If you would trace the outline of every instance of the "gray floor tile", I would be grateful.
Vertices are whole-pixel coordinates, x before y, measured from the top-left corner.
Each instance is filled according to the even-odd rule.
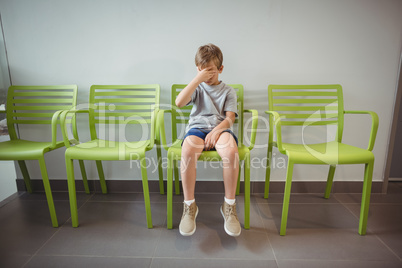
[[[95,193],[90,199],[89,201],[102,202],[111,202],[115,201],[122,202],[143,202],[144,198],[142,193],[109,193],[107,194]],[[197,203],[203,202],[204,203],[222,203],[224,199],[224,193],[196,193],[195,196]],[[167,199],[167,194],[162,195],[159,193],[150,193],[150,197],[151,203],[162,203],[162,202],[166,203]],[[184,198],[182,194],[179,195],[173,194],[173,203],[182,203]],[[236,197],[236,203],[244,203],[244,195],[240,195]]]
[[[402,259],[402,204],[372,204],[370,205],[367,228],[371,232],[372,232],[396,254]],[[360,205],[351,205],[347,205],[356,216],[357,218],[360,213]]]
[[[33,255],[47,240],[60,230],[60,228],[53,228],[51,223],[49,211],[46,201],[22,201],[17,199],[1,208],[0,219],[0,252],[4,254]],[[55,201],[55,206],[59,224],[60,226],[70,218],[69,201]]]
[[[387,194],[373,193],[375,194],[371,194],[370,203],[371,204],[391,204],[395,203],[402,204],[402,194],[400,193],[391,193]],[[361,194],[353,193],[346,194],[336,193],[338,194],[334,194],[336,199],[340,202],[346,204],[351,203],[360,204],[361,202],[362,195]]]
[[[29,255],[20,255],[12,253],[9,253],[5,254],[1,253],[0,256],[0,261],[1,267],[14,268],[21,267],[32,257]]]
[[[306,204],[302,204],[298,205],[294,204],[290,205],[287,232],[286,236],[279,236],[280,222],[282,205],[275,205],[258,204],[260,209],[263,222],[268,231],[269,239],[277,259],[324,260],[398,260],[394,254],[372,233],[362,237],[358,233],[358,220],[354,215],[341,205],[337,204],[331,204],[327,205],[319,204],[310,205]]]
[[[87,268],[88,267],[107,268],[111,267],[116,268],[121,268],[125,267],[129,268],[136,267],[136,268],[149,267],[152,259],[150,258],[124,258],[102,257],[94,257],[72,256],[36,256],[31,259],[25,267],[28,268],[44,268],[49,267],[68,268],[72,267],[77,268],[83,267]]]
[[[151,268],[190,268],[206,268],[204,267],[213,268],[242,268],[246,267],[261,268],[274,268],[278,267],[275,260],[251,260],[229,259],[187,259],[165,258],[154,258],[152,261]]]
[[[324,194],[322,193],[314,193],[308,194],[294,193],[296,194],[291,194],[290,199],[290,203],[303,204],[320,204],[318,203],[328,204],[339,203],[339,201],[332,195],[327,199],[324,198]],[[273,194],[269,194],[269,198],[265,199],[263,194],[254,194],[255,202],[263,204],[282,204],[283,200],[284,194],[272,193]]]
[[[223,225],[223,219],[219,210],[221,204],[198,203],[199,211],[197,219],[197,229],[194,235],[189,237],[185,237],[181,236],[178,230],[179,221],[181,216],[182,207],[181,204],[174,204],[174,230],[163,230],[160,241],[155,252],[155,257],[199,258],[227,258],[231,259],[234,257],[241,259],[253,259],[258,260],[263,259],[274,260],[273,252],[266,235],[263,231],[262,227],[254,227],[252,226],[260,225],[257,212],[255,207],[251,208],[252,221],[250,230],[243,230],[240,236],[235,238],[227,235],[224,230]],[[242,223],[243,217],[239,212],[239,219]]]
[[[79,212],[80,228],[71,228],[69,205],[67,192],[55,192],[54,196],[56,208],[61,228],[52,228],[45,193],[19,194],[9,200],[0,208],[0,267],[42,267],[227,267],[330,267],[402,267],[402,184],[390,183],[388,194],[372,194],[368,223],[368,235],[362,236],[358,235],[358,228],[361,194],[332,194],[330,199],[324,199],[322,194],[291,194],[287,236],[279,236],[279,229],[282,210],[283,194],[271,194],[269,199],[264,199],[262,194],[251,195],[251,230],[243,230],[238,238],[229,237],[223,230],[223,221],[219,208],[223,200],[223,193],[195,193],[200,212],[197,219],[197,231],[192,237],[184,237],[179,234],[178,227],[182,211],[183,195],[173,196],[174,230],[166,230],[166,195],[161,195],[157,192],[150,194],[154,228],[147,230],[143,197],[141,193],[86,194],[81,192],[77,194]],[[244,194],[237,198],[239,219],[242,225],[244,220]]]
[[[340,268],[338,267],[347,268],[380,268],[378,267],[385,268],[400,268],[402,264],[400,261],[365,261],[363,260],[359,261],[355,260],[345,261],[340,261],[318,260],[278,260],[278,267],[281,268],[320,268],[324,267],[329,268]]]
[[[105,194],[99,193],[95,193],[88,202],[144,202],[144,197],[143,193],[109,193]],[[150,199],[151,203],[162,203],[162,202],[166,203],[167,196],[166,195],[162,195],[159,193],[150,193]],[[174,200],[175,200],[179,201],[179,197],[174,196]]]
[[[36,192],[30,193],[24,192],[19,198],[20,200],[27,201],[36,201],[40,200],[47,201],[46,196],[44,192]],[[52,194],[54,201],[68,201],[69,199],[69,193],[67,192],[53,192]],[[77,192],[76,195],[77,201],[82,201],[84,202],[91,198],[92,194],[87,194],[83,192]]]
[[[388,249],[375,235],[369,234],[365,236],[361,236],[353,229],[312,229],[308,230],[304,229],[294,229],[285,236],[280,236],[276,234],[270,234],[269,238],[278,260],[340,260],[383,261],[398,261],[399,259],[393,254]]]
[[[342,229],[355,228],[357,233],[358,221],[354,215],[346,208],[340,204],[293,204],[295,203],[289,205],[287,228],[287,232],[291,233],[293,229]],[[279,233],[281,223],[282,211],[282,204],[258,204],[263,221],[265,226],[270,233]]]
[[[146,220],[144,203],[138,202],[87,202],[84,206],[79,209],[79,218],[80,226],[77,228],[72,228],[70,223],[63,227],[38,253],[38,255],[82,255],[89,256],[132,256],[151,257],[153,253],[160,236],[161,230],[165,229],[164,224],[166,216],[166,205],[156,203],[151,205],[153,224],[154,228],[149,230],[146,226]]]

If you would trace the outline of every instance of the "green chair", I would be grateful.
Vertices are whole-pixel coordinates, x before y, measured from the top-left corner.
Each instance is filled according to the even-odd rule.
[[[167,183],[167,229],[173,229],[172,217],[173,187],[173,170],[175,174],[175,186],[176,194],[180,194],[179,175],[177,161],[181,159],[181,146],[182,140],[178,138],[178,127],[180,124],[182,128],[188,123],[190,112],[193,106],[186,106],[180,109],[175,104],[176,96],[187,86],[184,84],[173,84],[171,94],[171,110],[160,110],[159,114],[158,123],[160,130],[160,136],[162,145],[167,151],[168,158]],[[231,85],[236,91],[238,104],[238,118],[234,121],[238,126],[238,132],[237,136],[239,141],[238,147],[239,157],[240,161],[244,160],[244,187],[245,195],[244,199],[245,215],[244,228],[249,230],[250,198],[250,152],[253,148],[255,143],[256,131],[258,120],[258,114],[256,110],[243,110],[243,86],[239,84]],[[252,127],[250,141],[250,146],[243,145],[243,114],[247,112],[252,113]],[[164,122],[164,113],[171,113],[172,142],[169,146],[166,142],[166,138]],[[220,157],[216,151],[203,151],[199,159],[202,161],[221,161]],[[240,181],[238,180],[237,192],[238,194]],[[240,178],[240,169],[239,171],[239,180]]]
[[[27,191],[32,194],[32,189],[29,175],[25,160],[38,160],[41,172],[52,223],[52,227],[58,227],[58,223],[44,157],[44,154],[48,152],[64,146],[63,141],[57,141],[57,126],[60,122],[59,118],[61,110],[70,109],[76,105],[77,85],[59,85],[57,86],[12,86],[8,89],[6,116],[10,140],[0,143],[0,160],[14,160],[18,161],[23,176]],[[21,139],[19,138],[18,131],[20,125],[38,125],[38,127],[43,127],[43,125],[51,125],[51,141],[40,142]],[[47,133],[44,133],[45,138]]]
[[[67,149],[65,153],[72,222],[72,227],[79,227],[78,219],[73,160],[95,160],[99,176],[102,193],[107,194],[107,189],[103,169],[101,161],[136,160],[140,161],[143,191],[146,211],[147,227],[152,228],[152,222],[145,153],[153,148],[155,143],[155,123],[159,105],[160,87],[155,84],[153,85],[94,85],[90,87],[89,105],[89,109],[85,110],[76,110],[64,111],[61,116],[62,124],[62,130]],[[89,125],[91,140],[83,143],[79,142],[76,125],[73,124],[72,129],[76,146],[70,146],[68,139],[67,121],[70,117],[75,118],[77,113],[89,113]],[[117,141],[108,139],[101,139],[100,135],[100,128],[107,128],[109,134],[117,127],[119,131],[119,136],[127,134],[126,127],[133,124],[137,124],[136,132],[143,138],[135,137],[136,141],[127,141],[126,139]],[[159,164],[161,160],[160,146],[157,146],[158,160]],[[85,170],[82,165],[82,171],[83,180],[86,181]],[[161,166],[159,166],[159,174],[162,173]],[[160,177],[160,181],[164,178]],[[163,180],[161,184],[163,187]]]
[[[374,158],[373,149],[379,122],[377,113],[368,111],[344,111],[342,89],[341,85],[269,85],[268,89],[269,103],[269,111],[265,111],[269,116],[270,131],[268,145],[268,160],[266,173],[265,192],[264,197],[268,199],[272,152],[272,147],[276,146],[281,153],[288,155],[288,161],[280,231],[280,235],[286,235],[286,230],[293,169],[294,164],[310,164],[329,165],[329,170],[324,198],[329,198],[336,166],[340,164],[365,164],[365,168],[359,227],[359,234],[364,235],[366,231],[372,181]],[[363,149],[342,143],[342,137],[344,125],[344,114],[371,114],[372,124],[368,148]],[[336,140],[328,142],[313,144],[295,144],[282,142],[282,126],[303,128],[314,126],[336,126]],[[273,141],[273,133],[274,125],[276,130],[276,142]]]

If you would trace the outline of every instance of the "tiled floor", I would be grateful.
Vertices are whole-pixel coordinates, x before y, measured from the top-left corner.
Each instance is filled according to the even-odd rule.
[[[234,238],[226,235],[219,209],[223,198],[223,194],[198,194],[196,198],[200,211],[197,220],[197,231],[192,237],[182,237],[177,230],[182,208],[182,196],[174,196],[174,230],[166,230],[166,197],[155,193],[151,194],[151,203],[154,229],[147,229],[142,194],[136,193],[95,194],[87,195],[83,193],[78,194],[79,218],[80,226],[72,229],[69,213],[68,195],[64,192],[54,193],[56,209],[61,227],[52,229],[44,193],[31,194],[23,193],[8,202],[2,202],[0,209],[0,267],[188,267],[343,267],[402,267],[402,183],[391,183],[388,195],[378,194],[372,195],[368,225],[368,232],[365,237],[357,234],[360,194],[334,194],[327,200],[318,194],[292,194],[287,233],[285,237],[279,236],[282,194],[271,194],[270,199],[263,199],[261,195],[253,195],[251,209],[251,230],[243,230],[241,236]],[[243,221],[243,201],[241,195],[238,199],[239,218]]]

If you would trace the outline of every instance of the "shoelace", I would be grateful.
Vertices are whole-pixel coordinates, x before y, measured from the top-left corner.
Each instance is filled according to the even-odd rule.
[[[238,219],[236,211],[236,207],[235,205],[231,206],[229,205],[227,206],[226,207],[226,213],[225,213],[228,217],[232,215],[235,216],[236,219]]]
[[[194,213],[193,210],[194,210],[192,206],[191,205],[189,206],[185,205],[184,208],[183,216],[186,215],[191,215],[191,217]]]

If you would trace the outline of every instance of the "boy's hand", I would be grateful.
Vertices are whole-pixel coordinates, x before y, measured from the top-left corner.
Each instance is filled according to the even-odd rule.
[[[217,71],[216,67],[210,67],[202,69],[201,70],[198,66],[197,71],[198,72],[196,77],[200,82],[206,82],[210,80],[217,72]]]
[[[205,139],[204,145],[204,149],[207,151],[208,151],[215,147],[216,144],[222,132],[221,130],[213,130],[209,133],[208,133]]]

